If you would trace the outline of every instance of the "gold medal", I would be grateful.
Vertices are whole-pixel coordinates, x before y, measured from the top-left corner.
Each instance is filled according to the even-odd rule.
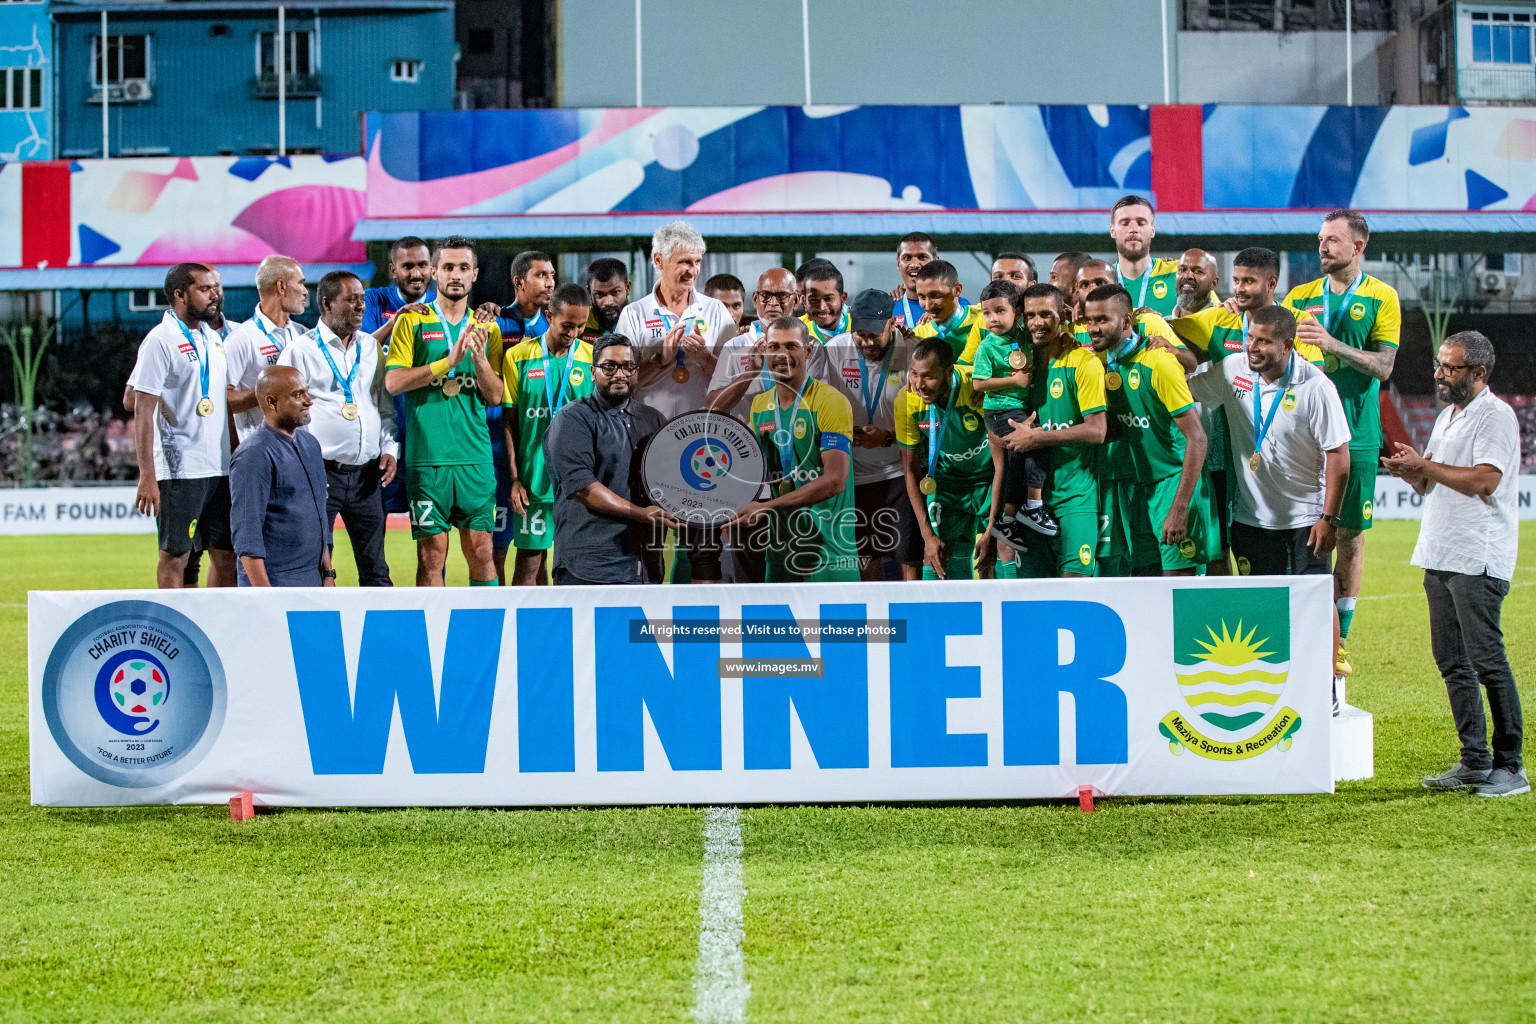
[[[348,401],[343,404],[341,411],[343,418],[349,421],[355,421],[359,415],[359,411],[358,407],[354,402]]]
[[[1247,462],[1251,470],[1256,472],[1259,468],[1261,464],[1261,454],[1256,450]]]
[[[685,366],[680,366],[675,369],[671,375],[673,380],[680,384],[686,384],[690,379],[691,373]]]
[[[1024,368],[1026,364],[1026,358],[1023,352],[1018,349],[1013,349],[1008,356],[1008,362],[1010,367],[1016,370]]]
[[[458,395],[462,385],[460,379],[456,376],[452,376],[444,379],[442,385],[442,390],[445,397],[452,398]]]
[[[1121,387],[1122,379],[1120,373],[1113,371],[1109,371],[1105,376],[1105,383],[1107,388],[1111,390],[1117,390]]]
[[[919,489],[922,494],[931,496],[937,492],[937,483],[934,477],[930,476],[924,476],[919,484]]]
[[[214,410],[214,404],[211,398],[205,396],[197,403],[196,410],[197,414],[202,417],[207,417],[211,416]]]

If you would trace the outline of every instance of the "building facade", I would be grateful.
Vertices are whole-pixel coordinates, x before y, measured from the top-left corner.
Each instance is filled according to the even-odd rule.
[[[103,156],[104,140],[108,156],[183,156],[361,152],[361,114],[374,110],[449,110],[453,105],[454,75],[453,0],[314,0],[303,8],[229,0],[187,0],[170,4],[152,0],[56,0],[51,5],[58,57],[54,65],[56,155],[68,159]],[[102,89],[102,17],[106,16],[106,90]],[[277,35],[280,9],[284,25],[281,43]],[[104,96],[108,114],[104,128],[101,112]]]
[[[52,67],[52,33],[46,3],[41,0],[23,0],[19,2],[0,3],[0,162],[52,158],[52,105],[50,98]]]

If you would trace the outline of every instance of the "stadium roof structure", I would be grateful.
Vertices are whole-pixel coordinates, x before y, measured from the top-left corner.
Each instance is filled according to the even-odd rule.
[[[635,247],[666,221],[685,217],[706,237],[712,249],[723,251],[769,251],[813,245],[823,251],[877,251],[893,247],[897,237],[918,230],[935,236],[944,248],[1041,250],[1102,247],[1107,234],[1108,211],[913,211],[765,213],[628,213],[407,218],[365,218],[356,223],[353,239],[378,243],[411,234],[429,238],[457,234],[477,238],[559,242],[563,250],[605,251]],[[1536,211],[1394,212],[1365,211],[1372,227],[1371,247],[1410,251],[1522,251],[1536,228]],[[1228,249],[1264,244],[1279,251],[1304,251],[1314,248],[1322,210],[1226,210],[1159,213],[1156,249],[1172,251],[1193,246]]]
[[[116,266],[74,266],[50,268],[0,270],[0,291],[103,290],[158,289],[163,287],[168,266],[120,265]],[[224,288],[255,288],[256,265],[239,265],[217,264]],[[331,271],[350,271],[367,283],[375,273],[373,263],[352,264],[311,264],[305,266],[306,278],[316,281]]]

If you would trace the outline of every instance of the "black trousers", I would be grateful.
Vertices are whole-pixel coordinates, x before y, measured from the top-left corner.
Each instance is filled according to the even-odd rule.
[[[381,473],[378,460],[358,466],[346,466],[326,459],[327,483],[327,513],[332,522],[339,513],[346,528],[352,547],[359,574],[360,585],[366,587],[387,587],[392,585],[385,556],[385,534],[387,521],[380,484]]]
[[[1522,762],[1523,721],[1519,696],[1506,655],[1500,621],[1502,604],[1510,583],[1493,577],[1427,570],[1423,578],[1429,609],[1432,652],[1446,685],[1450,706],[1462,748],[1461,763],[1469,768],[1483,770],[1499,767],[1518,772]],[[1492,749],[1491,754],[1483,703],[1484,689],[1493,719]]]

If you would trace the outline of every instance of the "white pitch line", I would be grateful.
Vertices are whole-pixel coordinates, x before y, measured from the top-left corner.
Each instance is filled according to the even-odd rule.
[[[704,832],[705,849],[700,907],[700,939],[696,970],[694,1019],[701,1024],[737,1024],[744,1021],[749,988],[744,979],[742,885],[740,814],[737,807],[708,807]]]

